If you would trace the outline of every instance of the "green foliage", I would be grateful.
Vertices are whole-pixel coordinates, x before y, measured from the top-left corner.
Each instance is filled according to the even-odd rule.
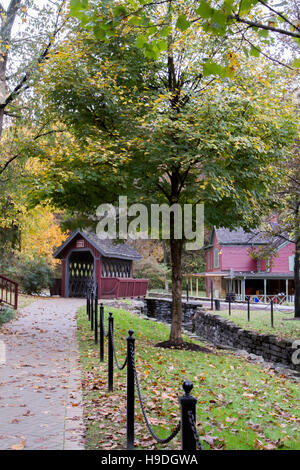
[[[0,326],[3,324],[8,322],[12,320],[15,316],[15,310],[12,308],[8,306],[4,305],[0,305]]]
[[[53,269],[49,264],[48,260],[41,258],[37,258],[33,260],[27,260],[17,254],[11,255],[1,258],[1,273],[19,283],[19,290],[27,294],[40,294],[43,290],[51,287],[53,280]]]
[[[149,289],[164,289],[165,287],[166,271],[165,266],[158,263],[153,260],[149,259],[145,259],[140,261],[135,264],[134,275],[137,278],[144,278],[149,279]]]
[[[40,294],[43,290],[51,287],[53,280],[53,274],[52,269],[47,262],[42,259],[39,259],[22,264],[22,271],[21,287],[26,294]]]
[[[88,31],[93,29],[97,37],[103,41],[110,41],[119,31],[133,27],[139,36],[138,47],[142,48],[146,57],[151,57],[157,59],[163,50],[159,47],[159,42],[165,35],[166,29],[173,23],[176,27],[176,32],[172,32],[169,37],[180,34],[184,39],[186,32],[192,31],[200,35],[204,32],[215,38],[231,38],[235,37],[244,45],[252,44],[251,53],[254,57],[258,57],[260,52],[260,46],[269,46],[274,44],[274,32],[279,36],[291,36],[299,45],[300,31],[297,9],[291,7],[288,2],[270,6],[257,0],[243,0],[239,2],[228,0],[217,2],[210,0],[202,0],[196,2],[184,1],[160,2],[156,3],[151,0],[145,0],[138,2],[127,0],[120,5],[117,0],[110,3],[102,2],[88,2],[84,0],[71,0],[71,14],[77,18]],[[218,50],[217,62],[219,66],[218,71],[223,78],[227,68],[222,60],[230,48],[230,44],[224,40],[227,44],[227,52]],[[244,26],[251,30],[251,34],[247,35]],[[293,67],[299,67],[299,62],[294,62]],[[244,46],[244,54],[249,54]],[[269,35],[270,30],[273,34]]]

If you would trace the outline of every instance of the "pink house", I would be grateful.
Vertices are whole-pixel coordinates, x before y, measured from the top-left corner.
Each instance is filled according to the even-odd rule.
[[[205,247],[206,255],[206,272],[204,273],[206,286],[206,293],[208,297],[213,287],[215,297],[224,297],[230,292],[235,293],[237,299],[244,300],[247,295],[251,296],[256,301],[269,300],[269,296],[275,296],[280,302],[280,294],[283,300],[287,299],[294,294],[294,262],[295,244],[278,236],[271,239],[257,230],[247,233],[242,229],[232,231],[222,228],[218,229],[214,228],[212,232],[209,244]],[[272,255],[267,258],[262,252],[267,247],[272,247]]]

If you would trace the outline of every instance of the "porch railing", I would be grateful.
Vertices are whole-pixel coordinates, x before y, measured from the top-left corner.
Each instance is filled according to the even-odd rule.
[[[5,277],[0,275],[0,303],[2,302],[7,304],[11,306],[15,309],[17,309],[18,305],[18,283],[15,282]]]
[[[245,296],[245,298],[244,299],[242,295],[240,294],[235,294],[235,299],[236,301],[241,300],[245,300],[246,297],[250,297],[250,302],[255,303],[268,303],[268,305],[272,299],[273,303],[281,305],[285,302],[293,302],[294,298],[294,297],[290,295],[286,296],[286,294],[265,294],[267,295],[262,294]]]
[[[146,279],[122,278],[101,278],[100,283],[100,287],[99,298],[121,298],[142,297],[146,296],[149,281]]]

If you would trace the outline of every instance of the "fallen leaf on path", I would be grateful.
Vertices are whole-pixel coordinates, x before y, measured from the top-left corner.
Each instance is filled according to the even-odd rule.
[[[17,444],[12,445],[11,448],[13,450],[23,450],[25,448],[26,440],[26,439]]]

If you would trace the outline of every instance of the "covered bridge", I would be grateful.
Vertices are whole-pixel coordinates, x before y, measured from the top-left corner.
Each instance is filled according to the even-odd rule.
[[[141,297],[146,295],[148,284],[148,279],[133,279],[133,261],[141,259],[140,255],[126,243],[115,243],[110,239],[102,240],[94,233],[78,230],[71,234],[67,240],[55,251],[54,257],[61,260],[62,264],[62,273],[60,289],[61,296],[66,297],[85,297],[88,289],[98,284],[98,298]]]

